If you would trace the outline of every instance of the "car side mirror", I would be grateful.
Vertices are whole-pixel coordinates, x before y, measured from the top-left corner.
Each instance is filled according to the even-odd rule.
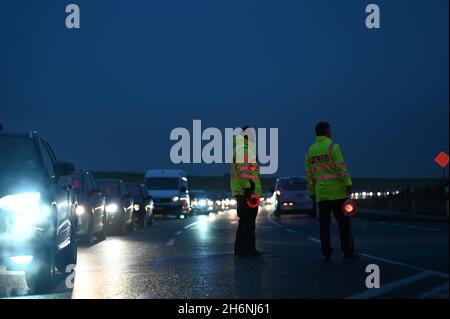
[[[180,190],[182,193],[186,193],[187,192],[187,188],[185,186],[181,186]]]
[[[55,176],[58,178],[62,176],[67,176],[72,175],[75,171],[75,167],[72,163],[60,161],[58,161],[54,163],[53,168]]]

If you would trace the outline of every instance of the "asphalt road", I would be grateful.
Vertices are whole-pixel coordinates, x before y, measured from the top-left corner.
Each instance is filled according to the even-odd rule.
[[[153,228],[134,232],[125,237],[110,237],[89,247],[85,246],[80,247],[73,289],[67,289],[65,282],[68,278],[62,275],[58,276],[58,284],[50,295],[29,295],[21,272],[12,273],[0,270],[0,297],[38,298],[298,298],[448,298],[449,246],[448,223],[379,222],[353,218],[353,226],[356,248],[364,257],[358,261],[341,260],[337,228],[334,222],[333,229],[334,262],[323,264],[318,237],[318,221],[301,215],[293,215],[276,218],[261,208],[257,221],[257,247],[265,253],[261,258],[237,258],[233,256],[234,237],[237,224],[236,212],[231,210],[205,216],[197,216],[182,220],[170,219],[157,219]],[[369,263],[379,265],[381,286],[370,290],[366,286],[366,267]]]

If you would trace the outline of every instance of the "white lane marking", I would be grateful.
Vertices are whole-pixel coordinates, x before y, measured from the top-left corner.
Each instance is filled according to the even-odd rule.
[[[184,229],[187,229],[197,224],[199,222],[197,221],[195,222],[194,222],[184,227]]]
[[[420,229],[423,227],[411,225],[407,225],[406,228],[413,229]]]
[[[319,244],[321,244],[321,241],[319,239],[312,237],[308,237],[308,239]]]
[[[173,238],[171,239],[169,239],[166,244],[166,246],[170,246],[174,245],[175,241],[175,239]]]
[[[380,261],[391,264],[408,268],[418,271],[423,272],[429,273],[443,278],[449,278],[449,274],[437,271],[435,271],[412,265],[396,261],[367,254],[361,253],[361,255],[366,257],[372,259]]]
[[[268,213],[270,214],[267,214],[267,218],[269,222],[276,226],[280,228],[283,228],[284,226],[280,224],[273,220],[272,213]]]
[[[151,292],[145,292],[140,294],[135,298],[138,299],[153,299],[152,294]]]
[[[419,295],[419,298],[424,299],[431,298],[441,292],[449,289],[449,283],[445,283],[445,284],[438,286],[434,288]]]
[[[183,231],[179,231],[175,233],[175,236],[178,236],[183,233]]]
[[[292,233],[296,234],[297,232],[296,231],[291,229],[285,228],[285,230],[291,233]]]
[[[449,275],[450,274],[423,268],[408,264],[392,260],[363,253],[360,253],[360,255],[368,258],[380,261],[398,266],[400,266],[412,269],[418,271],[422,272],[426,272],[443,278],[449,278]],[[308,239],[312,241],[320,244],[321,243],[319,239],[312,237],[308,237]]]
[[[380,288],[374,289],[368,289],[364,291],[357,293],[346,298],[347,299],[367,299],[376,297],[387,293],[393,290],[397,289],[401,287],[426,278],[433,274],[429,272],[422,272],[409,277],[408,277],[382,285]]]

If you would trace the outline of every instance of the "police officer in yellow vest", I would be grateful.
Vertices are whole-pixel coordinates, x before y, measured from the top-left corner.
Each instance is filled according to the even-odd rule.
[[[359,259],[359,254],[354,249],[350,218],[342,212],[342,205],[350,196],[352,192],[352,181],[345,164],[340,146],[331,140],[331,127],[329,123],[325,122],[318,122],[315,128],[316,136],[316,142],[309,148],[305,158],[305,164],[309,195],[318,203],[319,212],[320,230],[321,247],[325,262],[331,262],[331,258],[333,250],[331,246],[330,232],[331,216],[332,211],[339,227],[342,252],[345,259]]]
[[[242,135],[236,136],[235,145],[233,152],[233,162],[231,167],[230,184],[232,193],[236,200],[237,204],[237,214],[239,218],[239,222],[236,234],[235,248],[234,252],[237,257],[255,257],[263,255],[256,248],[255,243],[256,239],[255,232],[255,224],[258,211],[258,206],[254,207],[249,206],[248,202],[252,195],[262,196],[262,191],[259,174],[259,168],[256,157],[255,135],[254,130],[247,126],[242,128]]]

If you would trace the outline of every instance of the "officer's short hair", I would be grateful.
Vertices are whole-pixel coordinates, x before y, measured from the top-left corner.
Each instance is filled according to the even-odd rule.
[[[318,122],[315,127],[315,130],[316,136],[323,136],[327,133],[331,126],[330,123],[326,122]]]

